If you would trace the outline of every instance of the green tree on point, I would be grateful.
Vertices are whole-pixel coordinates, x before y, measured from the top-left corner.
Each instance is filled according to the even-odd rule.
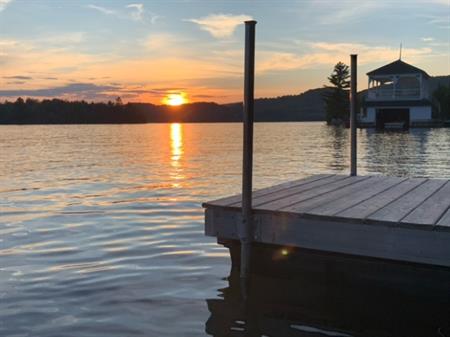
[[[331,84],[330,86],[324,86],[330,90],[324,95],[324,99],[326,111],[326,120],[328,124],[337,123],[343,123],[349,119],[349,88],[350,84],[349,77],[350,79],[349,67],[342,62],[338,62],[334,67],[333,71],[328,79]]]

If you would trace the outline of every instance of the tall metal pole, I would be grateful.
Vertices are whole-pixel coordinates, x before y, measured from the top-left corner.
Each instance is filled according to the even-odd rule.
[[[241,251],[241,266],[240,275],[244,280],[248,276],[250,265],[250,255],[252,236],[252,177],[253,155],[253,133],[254,111],[254,80],[255,58],[255,29],[256,21],[245,21],[245,66],[244,79],[243,132],[243,163],[242,186],[242,227],[240,231]]]
[[[352,53],[351,58],[351,66],[350,101],[350,126],[351,148],[351,159],[350,176],[357,176],[357,140],[356,129],[357,119],[356,120],[357,110],[357,55]]]

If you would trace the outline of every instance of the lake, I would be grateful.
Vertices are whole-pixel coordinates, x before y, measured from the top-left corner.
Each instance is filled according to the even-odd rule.
[[[203,217],[202,202],[239,192],[241,185],[242,124],[142,124],[138,125],[86,125],[0,126],[0,336],[201,336],[212,334],[219,336],[241,336],[243,322],[234,320],[235,327],[220,319],[234,310],[237,299],[222,303],[224,292],[229,295],[238,292],[234,276],[230,275],[230,262],[228,251],[203,234]],[[322,123],[260,123],[255,125],[254,185],[255,189],[317,173],[347,173],[349,158],[348,130],[327,126]],[[404,132],[376,132],[372,130],[358,130],[358,173],[422,177],[450,177],[450,129],[415,129]],[[339,326],[344,320],[341,313],[332,320],[326,319],[320,327],[291,322],[292,336],[333,336],[364,335],[360,330],[361,321],[347,322],[345,326]],[[348,307],[360,311],[364,306],[355,302],[361,295],[346,291],[336,308]],[[324,303],[323,288],[313,289],[311,303]],[[376,332],[376,336],[402,335],[394,317],[392,324],[397,330]],[[432,336],[444,336],[443,327],[436,327]],[[285,335],[281,329],[271,335]],[[212,310],[211,303],[221,303]],[[314,316],[322,312],[315,308]],[[305,307],[305,315],[311,312]]]

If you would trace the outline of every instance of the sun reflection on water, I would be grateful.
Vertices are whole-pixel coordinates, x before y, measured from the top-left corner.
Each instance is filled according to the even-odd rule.
[[[181,180],[186,177],[182,173],[183,169],[181,165],[181,160],[184,152],[183,137],[183,125],[179,123],[171,123],[170,126],[170,136],[171,158],[171,165],[174,170],[170,173],[172,178],[177,181]],[[171,185],[174,187],[181,187],[180,182],[175,182]]]
[[[170,125],[170,134],[171,154],[172,166],[178,166],[184,151],[183,148],[183,128],[181,124],[177,123],[173,123],[171,124]]]

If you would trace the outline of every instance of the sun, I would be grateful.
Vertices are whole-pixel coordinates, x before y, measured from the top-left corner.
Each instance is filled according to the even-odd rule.
[[[162,101],[164,105],[165,104],[171,106],[178,106],[184,104],[188,102],[188,100],[185,93],[169,93],[164,97]]]

